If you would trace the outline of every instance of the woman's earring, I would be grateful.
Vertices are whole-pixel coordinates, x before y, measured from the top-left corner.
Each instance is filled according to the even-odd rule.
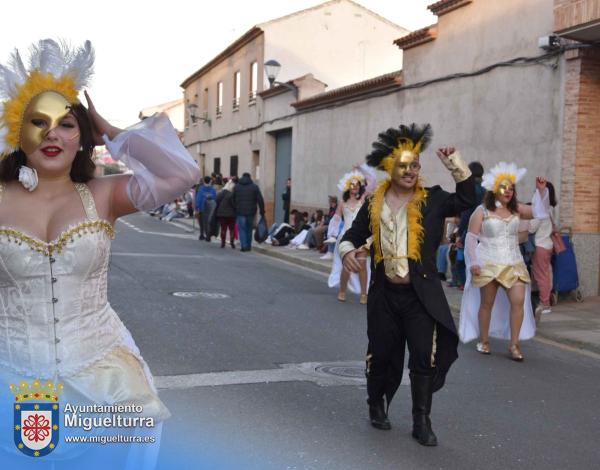
[[[83,147],[84,146],[80,145],[79,151],[83,151]]]
[[[501,201],[496,200],[495,203],[496,208],[501,208],[502,206],[503,205],[499,202]]]

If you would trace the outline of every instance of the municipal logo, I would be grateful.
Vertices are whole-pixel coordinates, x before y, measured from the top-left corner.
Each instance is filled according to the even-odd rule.
[[[58,399],[63,387],[61,383],[56,386],[51,380],[43,384],[37,379],[30,383],[23,381],[17,386],[11,383],[10,388],[15,397],[14,410],[14,442],[18,449],[25,454],[32,457],[41,457],[47,455],[55,449],[59,440],[59,406]]]

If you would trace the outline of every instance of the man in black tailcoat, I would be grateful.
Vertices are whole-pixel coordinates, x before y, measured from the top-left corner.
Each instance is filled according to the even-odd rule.
[[[437,439],[431,428],[430,413],[433,393],[443,386],[447,372],[457,357],[458,335],[437,272],[435,260],[443,229],[445,218],[455,216],[475,203],[474,186],[470,171],[453,147],[441,148],[436,153],[456,181],[456,193],[448,193],[439,186],[424,188],[420,179],[420,155],[431,139],[431,125],[413,125],[390,129],[380,134],[371,154],[365,157],[369,165],[388,172],[390,178],[382,182],[361,208],[351,228],[346,231],[339,248],[344,267],[353,272],[357,271],[370,252],[372,277],[368,295],[367,314],[368,321],[367,384],[370,424],[379,429],[391,429],[387,414],[389,405],[402,379],[405,347],[408,343],[413,419],[413,436],[421,445],[437,446]]]

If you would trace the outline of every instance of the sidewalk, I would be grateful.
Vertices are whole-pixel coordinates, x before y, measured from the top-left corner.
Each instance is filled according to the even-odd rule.
[[[571,300],[561,300],[558,305],[552,307],[552,313],[543,315],[537,329],[536,336],[578,349],[600,354],[600,297],[588,297],[581,304]],[[275,247],[264,243],[259,245],[253,242],[252,251],[324,273],[329,273],[331,268],[331,261],[320,259],[321,254],[313,250],[299,250],[286,247]],[[453,314],[458,321],[462,292],[454,288],[449,288],[444,285],[444,290]],[[192,219],[176,219],[172,223],[188,230],[192,229]]]

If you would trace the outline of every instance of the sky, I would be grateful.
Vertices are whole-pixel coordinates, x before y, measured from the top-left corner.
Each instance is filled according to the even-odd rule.
[[[0,29],[0,63],[6,64],[9,55],[16,46],[26,61],[29,45],[43,38],[65,39],[73,45],[80,45],[87,39],[91,40],[96,52],[95,74],[89,91],[98,110],[114,125],[124,127],[136,122],[141,109],[182,97],[181,82],[223,50],[254,25],[323,3],[317,0],[222,0],[216,1],[194,0],[106,0],[100,1],[62,0],[58,2],[35,0],[21,0],[3,5],[3,25]],[[433,0],[357,0],[360,4],[401,26],[413,30],[435,23],[436,18],[426,8]]]

